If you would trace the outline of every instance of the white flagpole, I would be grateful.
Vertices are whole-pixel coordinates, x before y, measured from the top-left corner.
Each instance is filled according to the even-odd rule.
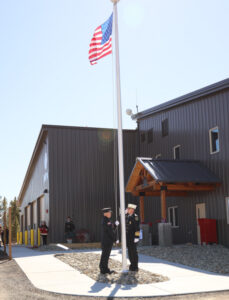
[[[119,169],[119,178],[120,198],[121,220],[121,231],[122,253],[122,271],[125,272],[127,271],[126,247],[126,236],[125,213],[125,199],[124,176],[124,167],[123,150],[123,146],[122,123],[122,116],[121,97],[120,74],[119,50],[119,46],[118,25],[118,17],[117,4],[120,0],[111,0],[113,3],[113,12],[115,36],[115,44],[116,66],[116,91],[117,101],[118,123],[118,147]]]

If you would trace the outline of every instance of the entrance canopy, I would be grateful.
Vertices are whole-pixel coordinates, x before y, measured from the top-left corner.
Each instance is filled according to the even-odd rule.
[[[166,219],[166,196],[182,196],[182,197],[186,196],[189,191],[212,191],[220,184],[220,180],[207,168],[197,161],[166,160],[156,160],[149,158],[137,158],[136,162],[128,181],[126,188],[126,192],[130,192],[135,196],[140,196],[143,202],[142,196],[161,196],[162,215],[162,219]],[[140,208],[143,206],[141,202]]]

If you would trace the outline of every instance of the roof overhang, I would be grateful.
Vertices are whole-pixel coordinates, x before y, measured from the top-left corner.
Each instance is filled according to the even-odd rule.
[[[167,196],[179,196],[183,197],[187,195],[188,192],[213,191],[220,185],[220,181],[212,172],[197,161],[185,161],[163,160],[154,160],[150,158],[137,158],[135,165],[132,171],[126,186],[126,192],[132,193],[135,196],[160,196],[161,190],[165,190]]]

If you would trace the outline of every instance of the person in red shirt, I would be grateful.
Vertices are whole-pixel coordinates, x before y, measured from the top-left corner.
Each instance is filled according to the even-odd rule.
[[[42,237],[43,245],[47,245],[47,244],[48,228],[45,221],[43,221],[40,227],[40,233]]]

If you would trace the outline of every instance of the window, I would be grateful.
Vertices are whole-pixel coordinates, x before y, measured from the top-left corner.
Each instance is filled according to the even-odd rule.
[[[180,158],[180,147],[182,146],[178,145],[174,147],[173,148],[173,155],[175,160],[179,160]]]
[[[168,129],[169,131],[168,124],[168,119],[166,119],[162,121],[162,137],[168,136]]]
[[[155,157],[155,159],[159,159],[163,156],[161,154],[157,154]]]
[[[151,129],[147,131],[147,140],[148,144],[153,142],[153,129]]]
[[[209,130],[210,147],[210,153],[213,154],[219,152],[219,131],[218,127],[216,127]]]
[[[172,207],[169,207],[168,210],[168,222],[171,223],[172,227],[179,227],[178,224],[178,219],[177,217],[178,207],[176,206]]]
[[[229,197],[227,197],[225,198],[226,202],[226,210],[227,224],[229,224]]]
[[[145,133],[141,133],[141,141],[142,143],[145,142]]]

